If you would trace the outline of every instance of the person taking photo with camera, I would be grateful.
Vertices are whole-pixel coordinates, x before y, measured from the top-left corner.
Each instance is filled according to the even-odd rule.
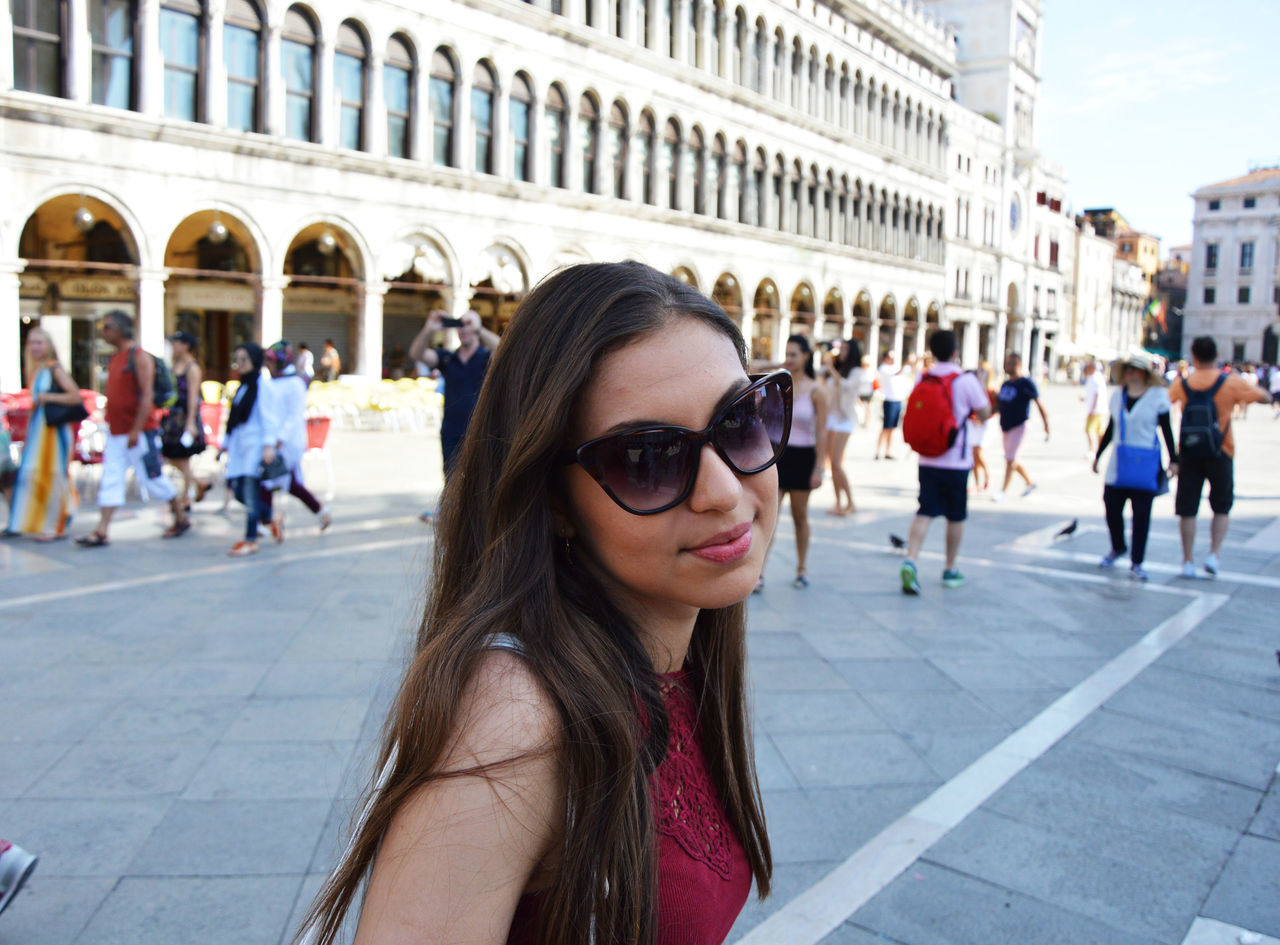
[[[458,449],[466,433],[488,366],[491,354],[499,344],[499,336],[484,328],[478,313],[471,309],[458,319],[447,317],[445,311],[436,309],[429,314],[423,327],[410,344],[409,357],[431,369],[438,369],[444,381],[444,403],[441,427],[441,444],[444,473],[447,478],[453,466]],[[453,351],[430,346],[430,338],[446,328],[456,328],[459,344]],[[434,523],[434,513],[428,509],[419,516],[427,524]]]

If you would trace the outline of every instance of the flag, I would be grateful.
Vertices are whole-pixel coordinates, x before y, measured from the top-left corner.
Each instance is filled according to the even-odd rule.
[[[1163,301],[1154,297],[1149,302],[1145,312],[1145,318],[1155,320],[1162,330],[1167,330],[1166,318],[1165,318]]]

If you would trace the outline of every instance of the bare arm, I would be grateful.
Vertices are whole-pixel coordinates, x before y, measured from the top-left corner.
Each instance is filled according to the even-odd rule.
[[[423,327],[413,339],[409,348],[409,358],[424,363],[430,368],[435,368],[439,366],[439,358],[434,349],[430,348],[428,344],[431,335],[442,328],[442,319],[445,313],[441,310],[433,310],[429,315]]]
[[[1041,400],[1037,397],[1034,402],[1041,416],[1046,436],[1047,437],[1050,431],[1050,427],[1046,411]]]
[[[82,402],[78,386],[62,366],[56,363],[51,367],[55,389],[38,396],[38,404],[45,404],[52,403],[73,406]]]
[[[457,771],[492,765],[482,774],[460,774],[434,781],[414,793],[395,815],[378,851],[357,931],[356,945],[412,945],[449,942],[501,945],[507,941],[511,921],[521,895],[538,882],[539,869],[557,847],[564,830],[565,799],[558,713],[522,660],[516,655],[497,650],[487,655],[463,696],[454,743],[438,770]]]
[[[202,372],[198,364],[193,361],[189,361],[186,371],[188,393],[187,412],[185,428],[195,437],[200,421],[200,412]]]
[[[134,422],[129,434],[128,444],[131,448],[137,444],[139,435],[150,419],[154,406],[153,402],[155,370],[154,361],[151,355],[139,346],[134,351],[133,362],[138,390],[138,408]]]

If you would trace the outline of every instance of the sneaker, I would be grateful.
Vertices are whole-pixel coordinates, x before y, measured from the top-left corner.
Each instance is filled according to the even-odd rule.
[[[227,552],[228,556],[237,557],[242,557],[255,554],[260,550],[257,541],[240,540]]]
[[[1197,575],[1196,569],[1194,563],[1190,561],[1183,561],[1179,577],[1186,579],[1195,579]]]
[[[1003,491],[996,491],[991,494],[991,498],[993,502],[999,503],[1004,501],[1005,495]]]
[[[957,569],[946,569],[942,575],[942,584],[944,588],[958,588],[964,585],[965,581],[964,575]]]
[[[1130,570],[1130,575],[1131,579],[1144,582],[1149,581],[1149,573],[1139,564],[1132,564]]]
[[[1218,555],[1211,552],[1205,559],[1203,565],[1205,571],[1211,576],[1216,577],[1219,572],[1220,563]]]
[[[5,840],[0,840],[0,914],[4,911],[21,888],[36,866],[38,857]]]
[[[1036,484],[1032,483],[1027,486],[1024,491],[1023,496],[1026,497],[1031,495],[1036,488]]]
[[[900,576],[903,594],[918,596],[921,592],[916,565],[910,561],[905,561],[900,569]]]
[[[1099,562],[1098,567],[1105,569],[1113,568],[1117,560],[1122,556],[1123,552],[1109,551]]]
[[[327,530],[332,523],[332,516],[328,506],[323,506],[319,513],[319,528],[321,533]]]

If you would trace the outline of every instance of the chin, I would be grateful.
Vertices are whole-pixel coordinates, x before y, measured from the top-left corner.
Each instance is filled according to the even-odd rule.
[[[701,609],[718,609],[734,605],[748,598],[755,586],[762,567],[762,562],[752,561],[744,561],[738,567],[714,580],[703,582],[699,587],[693,603]]]

